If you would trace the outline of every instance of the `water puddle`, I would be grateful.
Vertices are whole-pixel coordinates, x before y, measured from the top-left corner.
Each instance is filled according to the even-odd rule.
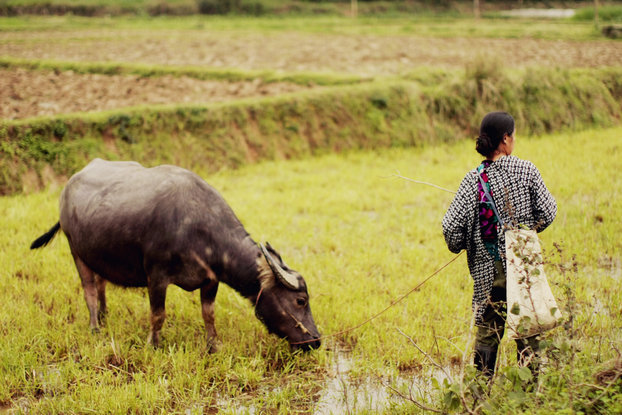
[[[502,16],[512,17],[533,18],[539,18],[558,19],[569,18],[575,15],[575,9],[536,9],[530,8],[528,9],[518,9],[506,11],[501,11],[500,14]]]
[[[405,384],[410,386],[413,380],[409,378],[392,376],[388,374],[377,376],[353,376],[351,372],[356,368],[356,362],[352,357],[349,350],[331,348],[333,352],[333,359],[329,372],[329,377],[322,389],[313,394],[313,399],[301,408],[297,405],[292,408],[316,415],[324,415],[367,412],[375,413],[381,412],[390,405],[391,401],[402,402],[402,398],[396,397],[388,385],[400,388]],[[250,396],[233,399],[226,397],[219,397],[215,399],[213,409],[227,414],[248,414],[252,415],[266,412],[263,408],[256,406],[250,401],[254,398],[268,398],[272,394],[281,392],[281,387],[273,387],[269,388],[261,388]],[[428,378],[426,382],[428,386],[432,383]],[[193,411],[185,411],[189,415],[193,414]]]
[[[334,354],[334,361],[332,369],[334,373],[333,378],[329,381],[316,406],[314,414],[319,415],[325,415],[358,412],[362,410],[367,410],[373,412],[379,412],[387,406],[392,396],[389,389],[386,385],[389,379],[381,378],[373,378],[369,377],[355,382],[350,378],[350,373],[355,362],[351,358],[348,351],[343,350],[336,350]]]
[[[420,403],[434,405],[427,400],[436,393],[432,384],[432,379],[436,379],[440,385],[447,377],[445,372],[455,377],[459,371],[459,366],[452,366],[443,370],[431,367],[397,375],[389,371],[372,376],[360,376],[352,373],[356,371],[357,362],[352,356],[349,350],[331,347],[333,358],[328,378],[322,389],[313,394],[313,398],[303,404],[293,404],[292,409],[316,415],[344,414],[365,412],[370,413],[379,413],[389,408],[392,403],[399,404],[405,403],[404,397],[398,395],[392,388],[407,396],[413,397]],[[205,408],[207,413],[247,414],[251,415],[265,413],[267,409],[256,402],[264,400],[269,401],[270,397],[282,392],[283,388],[279,386],[265,386],[250,394],[233,399],[223,396],[217,397],[209,409]],[[184,414],[205,413],[202,408],[189,408]]]
[[[21,413],[28,414],[30,408],[30,404],[28,400],[24,398],[20,398],[12,404],[6,404],[0,405],[0,414],[5,415]]]
[[[622,258],[618,257],[605,256],[598,259],[597,267],[591,271],[597,276],[602,277],[610,277],[616,279],[622,279]]]
[[[424,398],[429,396],[433,389],[432,382],[433,377],[441,384],[448,377],[443,370],[433,368],[423,369],[409,374],[403,373],[396,375],[388,372],[379,376],[351,377],[350,373],[356,364],[349,351],[335,349],[332,370],[333,374],[332,379],[328,381],[315,408],[314,415],[321,415],[366,412],[374,413],[381,412],[386,409],[393,403],[399,404],[405,402],[403,398],[395,393],[394,389],[416,398],[423,398],[422,403],[427,403]],[[453,377],[457,374],[458,367],[444,369]]]

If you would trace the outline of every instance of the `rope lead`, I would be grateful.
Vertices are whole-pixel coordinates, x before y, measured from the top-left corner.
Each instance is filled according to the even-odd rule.
[[[314,339],[290,344],[295,345],[308,343],[326,339],[332,337],[352,331],[359,328],[364,325],[376,318],[400,302],[413,292],[415,291],[425,283],[441,271],[452,263],[459,257],[464,253],[464,250],[457,255],[452,259],[416,286],[397,300],[387,307],[375,315],[366,320],[358,325],[342,331],[329,335],[321,337],[318,339]]]

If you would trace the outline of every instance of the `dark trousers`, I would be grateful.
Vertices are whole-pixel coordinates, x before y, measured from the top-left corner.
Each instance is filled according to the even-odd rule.
[[[474,361],[477,369],[489,377],[494,375],[499,344],[504,334],[507,310],[506,275],[501,261],[495,261],[495,275],[491,295],[483,315],[483,323],[479,325],[476,336]],[[538,365],[536,361],[536,353],[539,349],[537,336],[524,339],[517,339],[517,358],[520,366],[529,366],[533,375],[537,376]]]

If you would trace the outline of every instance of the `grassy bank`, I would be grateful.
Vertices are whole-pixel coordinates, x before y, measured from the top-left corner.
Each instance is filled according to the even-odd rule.
[[[284,73],[272,70],[248,71],[231,68],[211,68],[188,66],[154,65],[117,62],[79,62],[44,60],[27,60],[0,56],[0,67],[9,69],[22,68],[30,70],[72,71],[81,74],[128,75],[137,75],[143,77],[158,77],[169,75],[176,77],[184,76],[201,80],[252,81],[259,78],[265,83],[280,82],[289,82],[304,85],[314,84],[326,86],[331,85],[344,85],[370,81],[371,78],[348,74],[310,73],[299,72],[293,73]]]
[[[216,325],[224,347],[217,355],[206,355],[198,295],[171,286],[167,300],[168,319],[163,331],[163,347],[157,351],[144,346],[148,331],[148,300],[144,290],[111,288],[108,293],[110,314],[101,334],[89,335],[87,312],[77,274],[66,242],[62,236],[42,251],[28,252],[28,245],[58,220],[58,189],[44,192],[0,198],[0,302],[0,404],[31,413],[85,413],[93,410],[110,413],[189,413],[250,411],[275,413],[312,412],[334,375],[332,364],[336,349],[349,349],[352,370],[341,379],[356,384],[370,377],[400,388],[419,381],[432,407],[441,410],[444,390],[433,390],[431,378],[443,379],[396,329],[401,329],[444,366],[451,367],[462,360],[462,349],[470,356],[468,333],[472,287],[464,256],[379,319],[309,354],[291,356],[285,342],[269,334],[255,318],[250,304],[228,288],[222,286],[216,301]],[[396,168],[413,179],[430,181],[445,188],[456,189],[465,173],[481,161],[470,141],[413,148],[354,151],[301,160],[267,162],[205,176],[222,193],[256,241],[268,240],[281,251],[285,260],[304,275],[309,287],[312,311],[321,333],[330,334],[357,324],[387,306],[453,257],[447,250],[440,231],[440,221],[453,196],[430,187],[379,177],[391,174]],[[622,270],[621,179],[619,173],[622,129],[616,128],[526,138],[519,123],[515,155],[535,162],[560,208],[554,224],[541,235],[546,251],[553,252],[553,243],[563,243],[566,262],[576,255],[578,266],[574,281],[566,279],[554,265],[547,265],[548,278],[562,308],[567,304],[563,288],[569,283],[577,297],[574,320],[580,329],[571,340],[563,328],[555,329],[550,340],[561,347],[551,351],[539,394],[516,395],[507,374],[516,367],[514,342],[503,340],[500,361],[501,378],[497,379],[489,402],[492,413],[554,413],[558,412],[617,413],[621,396],[597,375],[605,369],[614,369],[613,361],[622,347],[622,290],[619,283]],[[420,413],[414,405],[395,397],[386,402],[384,413]],[[354,392],[338,388],[338,400]],[[573,370],[566,364],[573,349]]]
[[[523,133],[534,134],[617,124],[620,117],[622,90],[619,70],[529,70],[525,72],[510,72],[480,62],[472,66],[463,74],[429,72],[409,75],[412,80],[332,88],[271,98],[210,105],[179,105],[126,109],[100,113],[75,114],[6,122],[0,125],[0,193],[5,194],[36,189],[74,173],[94,157],[113,159],[132,159],[148,165],[170,163],[194,169],[200,168],[210,172],[267,159],[292,158],[350,149],[368,149],[386,147],[404,147],[462,139],[473,135],[483,114],[491,110],[506,109],[515,116]]]
[[[326,15],[322,13],[308,16],[282,16],[274,15],[261,18],[235,15],[229,16],[161,16],[157,17],[131,16],[89,18],[77,16],[38,16],[0,17],[0,31],[20,31],[106,29],[152,30],[151,36],[157,36],[157,30],[182,30],[191,34],[200,30],[228,31],[233,30],[278,33],[293,31],[297,32],[360,35],[442,37],[531,39],[570,40],[580,41],[595,40],[607,41],[590,21],[491,18],[480,20],[448,14],[399,14],[390,16],[376,15],[362,16],[356,19],[335,15]],[[106,35],[114,38],[116,33],[112,32]]]

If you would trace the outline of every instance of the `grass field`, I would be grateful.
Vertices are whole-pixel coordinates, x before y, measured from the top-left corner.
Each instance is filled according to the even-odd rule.
[[[0,18],[0,65],[6,82],[0,98],[23,135],[8,135],[9,126],[1,128],[2,175],[16,167],[17,150],[41,164],[59,162],[53,151],[80,166],[97,148],[114,157],[148,155],[180,164],[188,160],[224,196],[257,242],[269,241],[306,278],[317,328],[326,336],[353,326],[385,308],[453,258],[442,238],[440,223],[453,195],[389,176],[397,169],[406,176],[456,190],[464,174],[481,160],[466,137],[488,107],[507,105],[518,121],[517,156],[535,162],[559,205],[557,220],[541,235],[546,253],[548,278],[566,316],[566,325],[545,336],[547,355],[537,392],[523,392],[513,341],[503,341],[499,375],[481,413],[622,413],[622,227],[621,128],[584,130],[618,124],[622,42],[602,38],[586,9],[573,21],[495,19],[492,14],[479,21],[455,13],[367,16],[354,20],[339,15],[297,16],[79,17],[73,16]],[[146,290],[110,287],[108,297],[110,313],[101,334],[90,334],[83,292],[64,235],[39,252],[28,251],[29,244],[58,221],[58,186],[37,193],[0,197],[0,413],[317,413],[421,413],[415,404],[395,394],[412,395],[429,407],[446,412],[469,412],[460,398],[474,379],[469,370],[461,374],[471,355],[471,285],[465,255],[384,314],[357,330],[326,339],[320,350],[292,355],[286,342],[269,334],[254,315],[251,304],[227,287],[221,287],[216,303],[216,325],[223,346],[218,354],[207,355],[198,294],[169,287],[162,348],[147,347],[149,305]],[[207,85],[222,91],[279,81],[293,84],[272,86],[292,95],[194,107],[176,103],[206,97]],[[106,108],[112,111],[60,115],[58,119],[31,119],[57,105],[59,112]],[[454,378],[449,380],[397,330],[407,335]],[[267,149],[285,160],[244,165],[269,158],[256,152]],[[558,134],[524,138],[520,130],[548,132],[562,127]],[[371,150],[376,142],[415,147]],[[95,4],[120,8],[129,2],[102,0]],[[614,22],[620,11],[614,6],[603,13]],[[369,150],[329,153],[358,146]],[[150,7],[147,0],[134,0],[139,7]],[[325,84],[324,90],[296,91]],[[168,107],[147,107],[165,100]]]
[[[472,283],[463,257],[387,313],[358,330],[325,342],[327,347],[307,354],[291,355],[285,342],[269,335],[253,315],[251,305],[225,286],[217,297],[216,323],[223,346],[217,355],[206,355],[197,293],[186,293],[175,287],[170,287],[163,346],[157,350],[144,346],[148,331],[148,301],[144,290],[112,288],[109,294],[110,317],[100,335],[87,333],[87,314],[80,285],[64,236],[40,252],[28,252],[28,244],[58,220],[58,189],[42,193],[0,198],[0,216],[4,218],[0,236],[0,333],[0,402],[30,413],[84,413],[92,411],[114,413],[194,413],[249,410],[284,413],[292,411],[313,412],[333,374],[333,358],[345,350],[352,365],[348,380],[380,379],[403,388],[411,381],[424,378],[431,372],[430,363],[395,330],[400,329],[447,366],[460,362],[468,345]],[[315,319],[322,333],[329,334],[354,325],[383,308],[454,257],[444,245],[439,223],[453,195],[398,179],[381,179],[399,169],[403,175],[455,190],[466,172],[480,161],[470,141],[450,145],[363,153],[355,152],[297,161],[268,162],[206,177],[223,194],[256,241],[270,241],[307,280]],[[595,373],[611,365],[622,345],[622,287],[622,238],[619,159],[622,148],[622,128],[528,138],[519,135],[515,155],[535,162],[556,199],[560,210],[552,227],[542,234],[545,249],[551,254],[553,242],[563,244],[564,263],[575,254],[579,265],[572,290],[578,298],[576,320],[581,326],[575,337],[574,373],[550,364],[543,377],[540,393],[519,404],[508,397],[511,389],[503,376],[495,386],[490,403],[496,410],[517,412],[569,410],[568,385],[573,386],[574,409],[586,408]],[[555,293],[563,305],[565,278],[552,264],[546,268]],[[413,413],[415,406],[394,397],[385,406],[386,413]],[[502,372],[515,366],[512,342],[505,340],[501,360]],[[439,391],[429,388],[428,398],[436,408],[440,405]],[[551,339],[560,344],[567,340],[564,329],[555,330]],[[595,409],[619,408],[619,396],[610,400]]]

